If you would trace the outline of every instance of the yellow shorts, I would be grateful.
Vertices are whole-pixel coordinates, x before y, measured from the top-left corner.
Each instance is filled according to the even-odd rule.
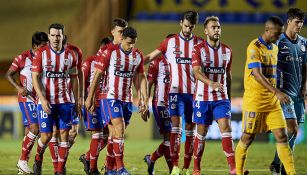
[[[286,123],[282,109],[268,112],[255,112],[243,111],[242,114],[242,132],[252,134],[260,133],[269,131],[270,130],[281,128],[286,128]]]

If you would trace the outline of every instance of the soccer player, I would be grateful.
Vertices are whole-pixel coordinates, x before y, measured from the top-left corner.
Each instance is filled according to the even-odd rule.
[[[230,47],[220,42],[221,30],[221,26],[219,22],[219,18],[215,16],[210,16],[205,19],[204,24],[204,32],[207,37],[207,40],[195,46],[193,52],[192,58],[193,72],[197,80],[194,98],[194,111],[193,122],[197,124],[197,132],[194,145],[194,168],[193,175],[200,175],[201,173],[200,164],[205,145],[205,138],[209,128],[214,119],[217,122],[222,136],[222,146],[227,159],[230,170],[229,175],[236,175],[235,162],[230,122],[231,116],[230,92],[231,88],[231,72],[232,52]]]
[[[163,156],[165,156],[170,172],[171,172],[173,166],[171,161],[170,152],[170,141],[169,141],[171,129],[171,122],[169,114],[168,105],[168,101],[169,93],[171,78],[171,73],[170,66],[165,57],[162,55],[150,63],[147,76],[149,92],[150,97],[151,89],[154,85],[154,93],[152,101],[152,105],[153,113],[154,117],[160,132],[163,136],[163,141],[155,151],[150,155],[146,155],[143,160],[147,163],[149,175],[154,175],[154,165],[156,160]],[[173,36],[175,34],[171,34],[167,37]]]
[[[288,18],[287,23],[287,27],[285,33],[283,33],[277,43],[279,50],[278,54],[277,73],[277,88],[288,95],[291,99],[292,103],[288,105],[283,105],[281,106],[286,119],[288,137],[289,141],[289,145],[292,151],[294,151],[295,140],[297,135],[298,130],[298,126],[300,123],[304,123],[305,112],[305,108],[304,97],[306,97],[306,57],[306,48],[307,44],[306,39],[298,35],[303,26],[304,18],[304,13],[301,9],[295,8],[289,8],[287,15]],[[280,160],[278,155],[276,151],[275,157],[269,169],[274,173],[280,173]],[[282,167],[281,174],[286,175],[284,167]]]
[[[282,20],[278,17],[273,16],[267,19],[265,23],[265,29],[263,34],[250,43],[247,49],[247,55],[244,78],[244,88],[242,118],[242,131],[243,133],[239,142],[236,148],[235,156],[236,160],[236,170],[238,175],[242,175],[244,166],[246,161],[247,153],[248,149],[255,137],[257,133],[272,131],[277,142],[276,145],[278,154],[285,167],[287,174],[291,175],[295,174],[293,155],[287,142],[286,123],[280,104],[290,104],[290,98],[283,92],[276,88],[276,70],[278,47],[274,43],[278,40],[284,29]]]
[[[78,83],[77,74],[78,76],[77,63],[77,59],[74,51],[63,47],[64,27],[62,24],[54,23],[49,26],[49,33],[48,35],[49,41],[48,45],[39,49],[35,54],[32,70],[32,75],[33,85],[39,99],[37,107],[39,125],[41,134],[38,144],[37,151],[33,168],[35,174],[41,174],[43,157],[44,152],[52,136],[54,121],[59,133],[59,143],[57,172],[54,172],[58,175],[67,174],[64,170],[65,165],[68,154],[69,143],[68,141],[69,131],[71,128],[71,118],[72,112],[79,111],[79,109],[72,110],[71,105],[72,100],[68,89],[69,78],[70,80],[74,95],[75,103],[78,104]],[[78,105],[74,106],[78,108]]]
[[[92,137],[90,144],[90,147],[86,154],[80,155],[80,161],[85,165],[84,169],[87,174],[99,174],[97,166],[97,162],[99,153],[103,148],[106,144],[107,140],[107,136],[104,136],[103,128],[107,128],[105,124],[106,124],[105,120],[100,112],[104,111],[100,108],[100,96],[102,85],[100,81],[99,88],[97,88],[95,96],[95,111],[93,114],[85,110],[85,106],[83,109],[83,117],[85,126],[88,131],[91,131]],[[88,57],[86,61],[82,64],[82,70],[84,77],[84,86],[86,91],[85,96],[86,98],[89,91],[94,74],[94,69],[95,61],[98,56],[94,56]],[[108,37],[103,39],[101,43],[101,47],[102,47],[112,42]],[[104,138],[104,141],[101,140]]]
[[[134,47],[137,38],[137,34],[136,30],[130,27],[128,27],[123,30],[123,39],[121,44],[114,48],[105,50],[98,62],[96,63],[95,68],[94,77],[90,91],[85,103],[87,110],[90,110],[94,104],[92,99],[98,84],[98,78],[106,69],[109,72],[107,76],[109,80],[106,100],[104,102],[104,109],[107,111],[114,129],[114,133],[112,134],[113,146],[113,151],[115,155],[117,170],[117,174],[122,175],[131,175],[126,169],[123,162],[124,140],[124,131],[130,120],[132,112],[132,91],[131,87],[134,79],[137,75],[140,84],[143,102],[143,105],[141,110],[143,119],[147,122],[148,114],[148,109],[147,105],[148,101],[147,94],[147,82],[144,70],[144,65],[142,53]]]
[[[32,49],[24,52],[15,58],[6,74],[6,77],[10,83],[17,89],[18,93],[18,98],[20,109],[22,113],[22,118],[23,124],[25,128],[25,135],[22,144],[22,150],[21,155],[18,161],[17,166],[19,173],[17,174],[32,174],[33,172],[28,166],[28,162],[32,148],[39,133],[38,121],[37,117],[36,108],[36,95],[32,83],[31,70],[34,53],[36,50],[45,45],[48,41],[48,35],[44,32],[35,32],[32,36]],[[18,72],[19,76],[20,83],[18,83],[14,76]]]
[[[179,164],[180,142],[181,133],[180,122],[180,118],[185,121],[185,129],[186,136],[184,162],[182,173],[185,174],[189,174],[189,168],[193,153],[194,131],[194,124],[192,123],[193,103],[193,96],[195,85],[194,86],[195,80],[192,71],[192,65],[191,63],[193,46],[203,41],[203,39],[194,35],[192,33],[198,21],[198,13],[194,11],[188,11],[184,13],[180,22],[181,30],[178,34],[164,40],[160,45],[160,47],[149,54],[145,58],[145,64],[153,60],[162,54],[164,54],[171,67],[171,75],[172,79],[171,84],[169,98],[169,108],[172,125],[172,129],[170,137],[170,147],[172,162],[174,166],[171,175],[178,175],[180,172]]]

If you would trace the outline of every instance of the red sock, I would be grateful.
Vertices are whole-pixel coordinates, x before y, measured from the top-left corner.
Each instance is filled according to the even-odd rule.
[[[115,158],[113,150],[113,142],[111,138],[108,138],[107,150],[106,159],[106,167],[109,171],[110,170],[114,169],[114,165],[116,170]]]
[[[51,156],[54,169],[54,172],[58,171],[57,170],[58,162],[58,147],[59,149],[57,139],[55,137],[51,137],[53,138],[49,141],[48,145],[50,152],[50,154]]]
[[[172,160],[174,166],[179,166],[179,162],[180,146],[180,128],[178,127],[173,127],[171,132],[170,139],[170,152]]]
[[[123,157],[124,149],[124,139],[122,138],[113,138],[113,149],[115,157],[116,162],[116,166],[118,170],[124,167]]]
[[[183,168],[187,169],[189,168],[193,153],[194,141],[194,131],[192,130],[188,130],[184,131],[186,132],[186,134],[185,149],[184,162]]]
[[[59,152],[58,157],[58,161],[57,172],[59,173],[63,172],[66,162],[68,156],[69,142],[60,142],[59,147],[58,154]]]
[[[101,140],[99,136],[101,134],[99,133],[94,133],[96,134],[92,134],[92,137],[90,145],[90,170],[92,171],[97,170],[97,161],[99,154],[99,144],[100,140]]]
[[[228,164],[230,168],[230,170],[231,172],[234,168],[235,170],[235,158],[234,147],[231,133],[229,132],[225,132],[227,133],[222,133],[222,145],[225,155],[226,155]]]
[[[205,145],[205,136],[200,136],[202,135],[197,134],[195,138],[194,147],[194,171],[197,170],[201,171],[200,170],[201,159],[204,151]]]
[[[155,151],[155,152],[152,153],[150,157],[151,161],[154,162],[158,159],[163,156],[164,146],[164,142],[162,142],[159,146]]]
[[[33,133],[29,131],[27,135],[24,138],[22,144],[22,150],[20,160],[28,160],[28,158],[35,142],[35,140],[37,136],[33,134]]]
[[[43,155],[47,146],[42,143],[41,139],[38,139],[37,149],[36,153],[35,160],[39,161],[43,161]]]
[[[170,154],[170,142],[168,141],[164,141],[163,154],[164,156],[170,171],[172,170],[173,166],[173,165]]]
[[[90,149],[86,152],[85,157],[85,159],[89,161],[90,161]]]

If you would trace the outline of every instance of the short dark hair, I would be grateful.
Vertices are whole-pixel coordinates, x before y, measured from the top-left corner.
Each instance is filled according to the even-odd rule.
[[[206,27],[210,21],[214,21],[219,22],[219,18],[216,16],[210,16],[206,18],[204,22],[204,28],[206,28]]]
[[[297,18],[300,20],[304,20],[305,18],[304,11],[300,10],[302,9],[296,8],[290,8],[287,13],[287,19],[291,20]]]
[[[43,43],[44,42],[48,42],[48,35],[44,32],[40,32],[39,31],[35,32],[32,36],[32,48],[34,45],[38,45],[37,46]]]
[[[112,38],[108,37],[103,38],[100,42],[100,45],[106,45],[112,42]]]
[[[135,29],[131,27],[128,27],[124,29],[123,32],[123,37],[126,38],[128,37],[133,39],[137,38],[137,31]]]
[[[267,24],[268,23],[273,23],[271,24],[282,26],[280,27],[284,26],[283,20],[279,17],[277,16],[272,16],[268,18],[265,23]]]
[[[54,23],[50,25],[48,31],[49,33],[51,28],[52,28],[60,30],[62,30],[62,34],[64,34],[64,25],[59,23]]]
[[[199,16],[197,12],[195,11],[187,11],[183,13],[181,20],[183,23],[184,19],[185,19],[191,23],[193,24],[197,24],[198,22]]]
[[[165,37],[168,38],[169,38],[175,35],[176,34],[172,33],[170,34],[169,34]]]
[[[117,18],[113,20],[112,23],[111,30],[113,30],[116,26],[123,27],[124,27],[124,28],[128,26],[128,22],[125,20],[121,18]]]

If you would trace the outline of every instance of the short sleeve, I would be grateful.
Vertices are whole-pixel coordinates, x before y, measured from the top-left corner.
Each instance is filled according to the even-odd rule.
[[[248,48],[247,51],[247,63],[248,69],[259,68],[261,68],[262,63],[261,61],[261,57],[259,51],[259,50],[256,46],[255,47],[253,43],[251,43]]]
[[[42,71],[42,54],[40,50],[39,50],[34,53],[34,54],[32,66],[32,72],[36,72],[41,73]]]
[[[157,77],[158,73],[158,65],[156,61],[157,60],[159,60],[157,59],[153,61],[152,61],[149,66],[148,68],[148,72],[147,77],[148,81],[150,82],[154,81]]]
[[[201,58],[200,49],[199,45],[195,45],[193,50],[192,53],[192,67],[197,66],[201,66]]]

